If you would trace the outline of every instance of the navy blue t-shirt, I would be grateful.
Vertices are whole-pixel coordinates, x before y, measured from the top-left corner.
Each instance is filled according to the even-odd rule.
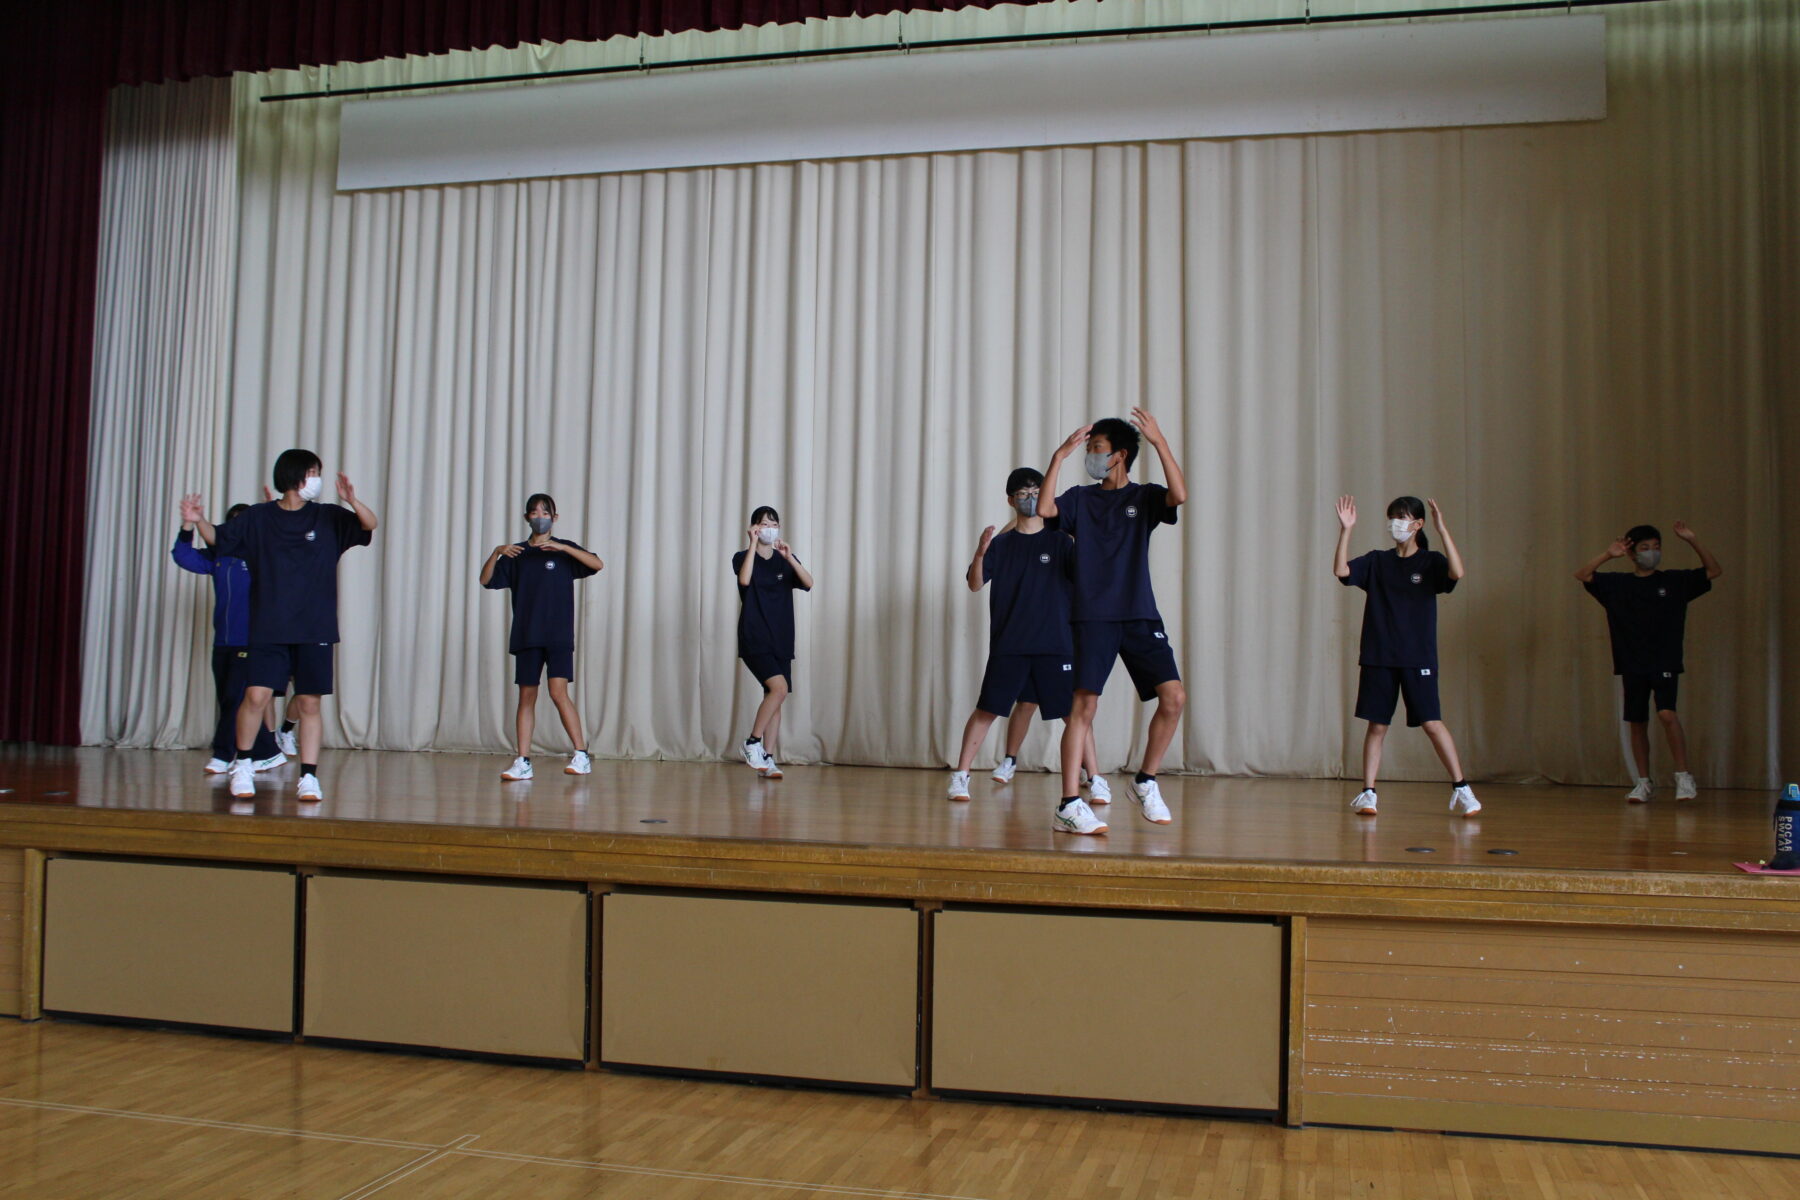
[[[339,638],[337,606],[337,565],[345,550],[372,542],[371,532],[363,529],[355,512],[345,507],[306,502],[297,510],[287,511],[275,500],[253,506],[216,528],[215,554],[241,558],[249,565],[251,578],[249,636],[251,644],[274,645],[338,642]]]
[[[1350,574],[1341,580],[1344,585],[1362,588],[1367,594],[1363,620],[1359,663],[1364,666],[1421,669],[1437,669],[1437,596],[1454,590],[1457,581],[1450,578],[1448,558],[1437,551],[1424,550],[1404,558],[1394,549],[1370,552],[1349,561]]]
[[[1150,536],[1159,524],[1176,524],[1179,511],[1167,504],[1167,490],[1163,485],[1131,483],[1112,491],[1098,484],[1073,487],[1056,498],[1060,529],[1075,539],[1073,620],[1079,621],[1160,620],[1149,572],[1148,548]]]
[[[794,590],[808,590],[786,558],[777,552],[765,558],[759,555],[753,565],[750,585],[738,587],[741,605],[738,627],[738,656],[767,655],[790,661],[795,653],[795,632],[792,594]],[[740,570],[747,550],[740,550],[731,558],[734,577]]]
[[[1073,651],[1071,627],[1071,596],[1075,545],[1067,535],[1048,527],[1032,535],[1014,530],[1000,533],[992,540],[982,560],[983,579],[990,584],[990,655],[1070,655]]]
[[[1656,571],[1641,578],[1633,572],[1597,572],[1583,587],[1606,609],[1615,675],[1683,673],[1685,618],[1688,602],[1712,590],[1705,568]]]
[[[514,654],[526,649],[567,650],[574,649],[574,581],[594,575],[595,570],[566,553],[543,550],[522,542],[523,552],[516,557],[500,556],[486,585],[487,589],[513,589],[512,621],[507,650]],[[552,538],[558,544],[578,550],[585,549],[568,539]]]

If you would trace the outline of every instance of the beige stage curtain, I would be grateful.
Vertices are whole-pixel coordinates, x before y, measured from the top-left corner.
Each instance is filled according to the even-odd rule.
[[[252,495],[282,447],[307,444],[350,474],[384,521],[374,547],[345,557],[338,695],[325,709],[333,745],[506,751],[511,723],[505,599],[474,583],[487,550],[520,536],[523,496],[545,489],[561,504],[560,531],[601,554],[607,571],[581,585],[577,697],[599,754],[703,759],[732,752],[759,694],[733,657],[737,602],[727,566],[753,504],[773,503],[819,587],[798,599],[800,642],[785,748],[797,760],[937,766],[953,755],[983,667],[986,605],[959,582],[981,527],[1004,520],[1003,479],[1085,421],[1142,404],[1161,417],[1186,467],[1193,501],[1154,544],[1155,584],[1192,696],[1169,769],[1317,777],[1355,773],[1361,728],[1351,717],[1360,598],[1332,580],[1333,498],[1348,490],[1362,503],[1357,550],[1383,545],[1382,506],[1397,493],[1439,498],[1471,571],[1441,610],[1445,713],[1473,778],[1603,783],[1624,779],[1602,613],[1570,575],[1629,523],[1689,520],[1728,570],[1692,613],[1683,707],[1703,782],[1763,787],[1800,731],[1800,560],[1782,550],[1795,449],[1795,84],[1800,15],[1782,0],[1685,0],[1609,10],[1610,118],[1583,124],[1070,148],[679,171],[335,195],[336,103],[257,104],[263,93],[637,60],[638,43],[528,48],[237,79],[240,190],[228,409],[162,460],[193,471],[217,459],[212,507]],[[86,735],[97,741],[196,738],[195,600],[167,564],[161,518],[98,530]],[[1205,6],[1113,2],[906,17],[908,40],[960,32],[1186,21]],[[872,41],[897,19],[655,39],[656,57]],[[1138,749],[1146,717],[1119,671],[1101,705],[1100,746],[1110,767]],[[119,429],[182,398],[128,394],[102,391],[96,421]],[[1422,737],[1390,739],[1391,777],[1440,777]],[[188,481],[164,472],[142,504],[165,512]],[[1053,731],[1037,730],[1027,760],[1048,763]],[[1669,566],[1692,559],[1670,536]],[[538,728],[561,745],[547,706]]]

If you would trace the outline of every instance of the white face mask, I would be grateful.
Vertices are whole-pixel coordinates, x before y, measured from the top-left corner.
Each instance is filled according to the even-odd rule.
[[[1657,549],[1644,549],[1636,552],[1633,557],[1639,568],[1648,571],[1653,571],[1659,566],[1661,558],[1661,551]]]
[[[1397,518],[1389,520],[1389,530],[1392,537],[1397,543],[1404,543],[1413,533],[1411,519],[1401,519]]]
[[[304,480],[297,495],[304,501],[316,501],[321,494],[323,486],[323,479],[322,475],[308,475]]]
[[[780,530],[778,526],[765,526],[758,527],[757,532],[758,539],[763,545],[772,546],[779,540]]]

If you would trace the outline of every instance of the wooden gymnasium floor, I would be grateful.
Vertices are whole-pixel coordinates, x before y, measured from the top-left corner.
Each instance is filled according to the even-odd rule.
[[[323,823],[372,822],[391,827],[426,826],[466,841],[465,831],[598,835],[614,846],[621,837],[883,848],[909,852],[982,851],[1054,856],[1038,864],[1090,856],[1321,865],[1703,874],[1748,881],[1730,863],[1769,854],[1771,794],[1707,789],[1698,800],[1675,804],[1667,787],[1650,806],[1626,805],[1622,788],[1487,785],[1477,788],[1485,810],[1472,820],[1451,817],[1443,783],[1384,784],[1380,816],[1362,819],[1347,812],[1354,782],[1165,776],[1161,782],[1176,822],[1163,828],[1141,820],[1127,796],[1129,774],[1115,774],[1109,835],[1086,838],[1053,833],[1048,820],[1059,789],[1049,774],[1024,771],[1008,786],[976,773],[972,803],[944,800],[945,770],[793,766],[781,781],[764,781],[741,764],[598,760],[588,778],[562,775],[560,756],[538,756],[539,778],[527,784],[500,780],[507,759],[497,755],[331,751],[323,764],[324,802],[303,808],[293,799],[293,765],[261,777],[252,815],[234,815],[225,778],[203,776],[199,752],[0,746],[0,825],[22,820],[155,822],[157,818],[227,818],[184,827],[245,832],[304,817]],[[440,834],[416,828],[392,833],[426,841]]]
[[[1197,1197],[1417,1200],[1784,1200],[1800,1193],[1800,1159],[1339,1129],[1293,1130],[1247,1122],[862,1095],[491,1064],[61,1022],[30,1024],[0,1019],[0,1198],[182,1200],[302,1197],[308,1200],[486,1200],[490,1198],[649,1200],[839,1200],[852,1197],[1078,1200]]]

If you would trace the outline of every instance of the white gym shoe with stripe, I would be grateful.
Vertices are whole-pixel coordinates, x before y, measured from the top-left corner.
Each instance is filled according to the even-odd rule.
[[[230,788],[232,796],[242,799],[254,798],[255,792],[254,766],[251,760],[239,757],[230,763]]]
[[[1103,775],[1090,776],[1087,785],[1089,792],[1089,804],[1101,806],[1109,805],[1113,799],[1109,784]]]
[[[1631,804],[1641,804],[1649,802],[1653,797],[1654,787],[1652,780],[1648,778],[1639,778],[1634,787],[1628,794],[1626,798]]]
[[[253,765],[255,773],[262,773],[284,765],[287,760],[286,756],[278,750],[276,754],[267,758],[256,761]]]
[[[996,767],[991,775],[994,782],[1003,784],[1010,783],[1014,778],[1017,767],[1016,759],[1012,756],[1006,756]]]
[[[301,776],[297,786],[297,798],[304,802],[317,802],[322,800],[322,791],[318,778],[313,774],[308,773]]]
[[[592,771],[590,754],[584,750],[577,750],[572,755],[569,762],[564,769],[564,774],[577,775],[587,775]]]
[[[524,756],[517,756],[509,766],[502,774],[503,780],[512,781],[528,781],[534,778],[533,764]]]
[[[965,771],[952,771],[947,789],[947,798],[952,801],[968,801],[970,797],[970,788],[971,772]]]
[[[1142,816],[1151,823],[1168,824],[1172,822],[1172,816],[1161,795],[1158,782],[1153,779],[1142,782],[1133,781],[1133,790],[1140,807]]]
[[[277,730],[274,736],[280,751],[289,757],[297,757],[299,752],[295,732]]]
[[[1104,834],[1108,826],[1096,816],[1085,801],[1078,798],[1055,810],[1052,828],[1060,832],[1083,835]]]
[[[1482,806],[1475,796],[1470,786],[1464,785],[1453,790],[1449,808],[1453,814],[1465,817],[1473,816],[1481,811]]]
[[[229,772],[231,765],[230,761],[217,758],[209,758],[202,768],[206,775],[217,775]]]
[[[1377,794],[1375,790],[1366,788],[1357,794],[1351,802],[1350,807],[1352,812],[1358,815],[1376,816],[1378,807]]]

